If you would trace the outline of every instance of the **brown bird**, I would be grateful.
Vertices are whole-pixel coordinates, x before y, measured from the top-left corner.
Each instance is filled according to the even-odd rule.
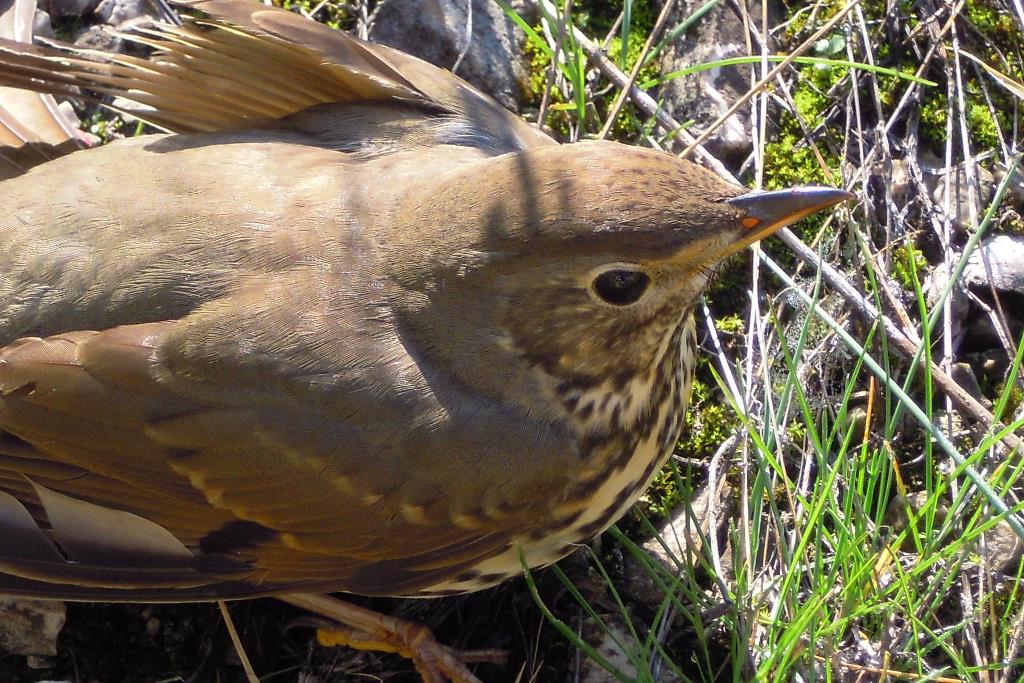
[[[720,260],[781,227],[850,196],[827,187],[751,193],[672,155],[601,141],[561,146],[450,73],[388,48],[367,44],[283,10],[235,0],[189,0],[202,21],[145,30],[133,39],[157,48],[150,60],[0,41],[0,85],[62,95],[119,95],[144,107],[132,113],[174,134],[140,136],[44,162],[0,186],[0,594],[89,601],[197,601],[276,595],[352,624],[364,638],[413,648],[423,676],[473,680],[468,671],[415,630],[384,636],[373,629],[396,624],[312,594],[330,592],[425,597],[480,590],[534,567],[549,565],[606,528],[629,508],[671,453],[681,430],[697,351],[692,310]],[[0,156],[18,171],[67,149],[68,144],[16,134],[8,111]]]

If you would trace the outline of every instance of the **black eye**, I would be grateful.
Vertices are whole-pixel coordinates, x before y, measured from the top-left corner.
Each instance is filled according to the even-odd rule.
[[[599,275],[594,281],[594,290],[601,299],[610,304],[622,306],[632,304],[639,300],[645,291],[650,281],[648,276],[641,271],[633,270],[610,270]]]

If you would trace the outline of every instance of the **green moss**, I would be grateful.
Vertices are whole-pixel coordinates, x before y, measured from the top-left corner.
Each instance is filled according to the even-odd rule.
[[[798,185],[817,184],[832,185],[840,176],[837,159],[830,156],[826,147],[819,144],[819,152],[823,155],[831,173],[831,177],[821,165],[813,149],[804,142],[803,134],[787,130],[774,141],[765,144],[765,163],[764,182],[766,189],[781,189]],[[805,242],[810,243],[816,241],[825,222],[825,216],[820,214],[804,219],[792,226],[793,231]],[[788,250],[775,248],[777,238],[772,238],[764,243],[774,256],[780,257],[784,266],[792,262],[792,255]]]
[[[333,0],[321,3],[315,0],[275,0],[274,4],[289,10],[298,10],[306,16],[310,16],[319,22],[336,29],[351,29],[355,17],[348,11],[346,3],[338,2]]]
[[[796,111],[808,127],[812,129],[824,123],[826,113],[830,104],[834,102],[834,98],[830,98],[827,94],[830,89],[846,75],[848,69],[844,67],[818,68],[814,66],[802,68],[800,72],[801,77],[793,94],[793,99]]]
[[[803,130],[798,119],[789,113],[782,113],[776,120],[780,130],[774,141],[765,144],[765,188],[770,189],[779,189],[796,185],[812,183],[830,184],[839,174],[839,160],[830,155],[823,139],[819,142],[819,150],[824,157],[829,173],[822,167],[813,149],[805,143]],[[801,77],[793,93],[795,109],[807,127],[812,130],[824,123],[829,107],[835,100],[826,94],[846,73],[846,68],[819,69],[812,67],[806,67],[800,70]],[[802,226],[810,225],[814,221],[803,221]]]
[[[1024,390],[1018,382],[1013,382],[1009,388],[1009,394],[1006,406],[1003,412],[1003,422],[1008,423],[1018,414],[1021,407],[1024,403]],[[1007,391],[1006,381],[1002,381],[991,395],[992,399],[997,399],[1003,395],[1003,392]]]
[[[604,36],[610,31],[625,6],[625,0],[584,0],[574,3],[573,15],[577,24],[593,36]],[[657,13],[652,0],[632,0],[630,9],[631,25],[631,33],[635,35],[642,34],[640,38],[641,43],[653,27]]]
[[[806,439],[807,429],[806,424],[794,421],[787,426],[786,431],[787,436],[791,443],[801,443]]]
[[[548,81],[548,75],[551,64],[551,58],[537,45],[531,40],[525,40],[523,49],[529,64],[529,73],[524,89],[523,98],[526,103],[538,108],[543,100],[543,94]],[[552,84],[548,99],[549,106],[545,114],[545,125],[559,137],[566,138],[570,132],[571,112],[556,105],[565,104],[565,99],[559,89]]]
[[[622,141],[633,141],[644,128],[644,120],[637,115],[632,105],[627,103],[620,111],[612,128],[612,138]],[[642,55],[647,33],[637,35],[635,27],[625,59],[626,68],[630,73]],[[657,62],[652,62],[641,69],[637,78],[638,82],[656,78],[659,74]],[[621,57],[622,49],[622,41],[620,37],[616,37],[611,42],[608,53],[610,59],[618,63]],[[602,121],[606,118],[617,90],[611,96],[606,98],[600,105],[599,109]]]
[[[891,275],[903,288],[909,291],[915,291],[915,282],[920,283],[921,279],[920,273],[927,268],[928,263],[923,253],[911,243],[906,243],[896,247],[893,251],[893,257],[891,263]]]
[[[815,12],[810,11],[807,3],[793,3],[788,5],[786,13],[790,20],[786,27],[785,36],[789,39],[797,40],[803,33],[813,31],[833,17],[843,8],[844,3],[837,0],[829,0],[826,2],[818,5]],[[807,23],[812,17],[816,20],[812,26]],[[796,10],[803,10],[798,14]]]
[[[798,184],[817,183],[827,183],[832,181],[820,164],[817,156],[809,146],[804,144],[803,137],[792,133],[785,133],[776,141],[765,144],[765,188],[770,189],[779,189]],[[838,173],[838,165],[828,170]]]
[[[82,121],[81,127],[85,130],[100,138],[103,143],[107,143],[111,141],[125,137],[124,130],[125,127],[123,119],[119,116],[110,114],[111,112],[101,109],[96,109],[90,116]]]
[[[729,406],[721,398],[719,390],[698,379],[693,384],[690,408],[685,419],[685,428],[676,450],[687,457],[701,459],[710,458],[718,447],[734,430],[740,422]]]
[[[989,108],[984,101],[976,101],[967,103],[966,110],[969,130],[974,142],[988,148],[998,147],[1000,140],[1000,132]]]
[[[990,0],[968,0],[965,5],[965,15],[975,28],[990,38],[1008,40],[1016,36],[1017,30],[1011,14],[998,6]]]
[[[651,0],[635,0],[632,7],[629,46],[624,55],[621,32],[617,32],[609,42],[608,55],[611,60],[624,64],[627,71],[631,70],[639,59],[654,22],[655,14]],[[573,22],[590,35],[604,35],[610,30],[623,6],[622,0],[608,3],[592,1],[577,3],[573,12]],[[551,60],[546,51],[528,39],[523,48],[529,64],[529,72],[524,88],[524,100],[535,108],[540,106],[548,82]],[[559,137],[567,137],[572,123],[579,119],[573,102],[568,102],[559,89],[552,85],[548,95],[548,107],[545,113],[545,125]],[[608,88],[607,80],[599,79],[588,87],[595,92],[607,92],[606,96],[588,103],[586,123],[589,132],[596,132],[598,126],[602,125],[618,92],[616,88]],[[637,115],[632,105],[627,103],[619,112],[611,129],[610,138],[624,142],[635,141],[644,129],[646,121]],[[638,80],[654,79],[659,73],[657,63],[650,63],[639,72]],[[535,29],[540,33],[541,26],[537,25]]]
[[[1017,234],[1024,235],[1024,219],[1018,214],[1014,213],[1005,217],[1001,222],[1001,226],[1005,231],[1012,232]]]
[[[905,91],[908,82],[896,76],[878,75],[877,79],[879,86],[879,98],[885,111],[890,112]],[[917,68],[911,64],[898,64],[889,66],[907,75],[915,75]],[[882,45],[876,50],[876,55],[880,61],[884,61],[889,56],[890,46]]]
[[[727,315],[715,320],[715,326],[718,331],[727,334],[735,334],[740,333],[744,330],[745,324],[743,318],[739,315],[735,314]]]
[[[948,101],[945,93],[932,89],[925,98],[921,105],[920,114],[919,130],[922,140],[936,147],[945,142],[948,106]]]
[[[991,110],[973,82],[968,80],[969,98],[965,105],[969,133],[973,148],[992,148],[999,146],[1000,136],[1000,128],[993,116]],[[922,140],[936,148],[942,148],[946,143],[946,131],[948,108],[948,100],[945,93],[930,89],[920,109],[920,133]],[[1003,114],[999,123],[1006,130],[1011,130],[1010,122]],[[1003,101],[1000,93],[994,93],[996,101]],[[1012,102],[1003,102],[1010,107],[1007,111],[1012,111]]]

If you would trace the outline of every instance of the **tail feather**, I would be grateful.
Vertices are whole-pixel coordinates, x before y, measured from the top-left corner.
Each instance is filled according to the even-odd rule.
[[[52,96],[19,89],[20,84],[12,82],[0,87],[0,180],[22,174],[33,166],[78,149],[82,146],[77,136],[77,121],[72,114],[60,108]],[[35,12],[35,0],[0,0],[0,37],[22,47],[31,44],[33,19]]]
[[[71,97],[116,98],[122,111],[171,133],[203,133],[260,125],[322,104],[357,105],[392,103],[417,106],[462,122],[473,138],[485,140],[490,148],[505,152],[552,140],[452,73],[386,47],[366,43],[282,9],[239,0],[175,0],[179,4],[206,15],[179,25],[161,23],[119,37],[155,50],[150,59],[91,51],[55,42],[36,47],[0,36],[0,85]],[[33,0],[0,0],[4,2],[29,2]]]

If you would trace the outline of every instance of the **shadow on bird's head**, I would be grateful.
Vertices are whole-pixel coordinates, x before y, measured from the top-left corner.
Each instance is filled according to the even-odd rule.
[[[719,262],[726,256],[800,218],[843,200],[848,194],[828,187],[753,194],[690,162],[657,151],[602,141],[536,148],[483,160],[425,183],[417,196],[416,240],[424,249],[411,258],[422,260],[402,283],[435,306],[459,312],[449,318],[467,322],[464,335],[504,339],[508,352],[556,376],[607,375],[629,366],[638,371],[651,365],[666,340],[691,310]]]

